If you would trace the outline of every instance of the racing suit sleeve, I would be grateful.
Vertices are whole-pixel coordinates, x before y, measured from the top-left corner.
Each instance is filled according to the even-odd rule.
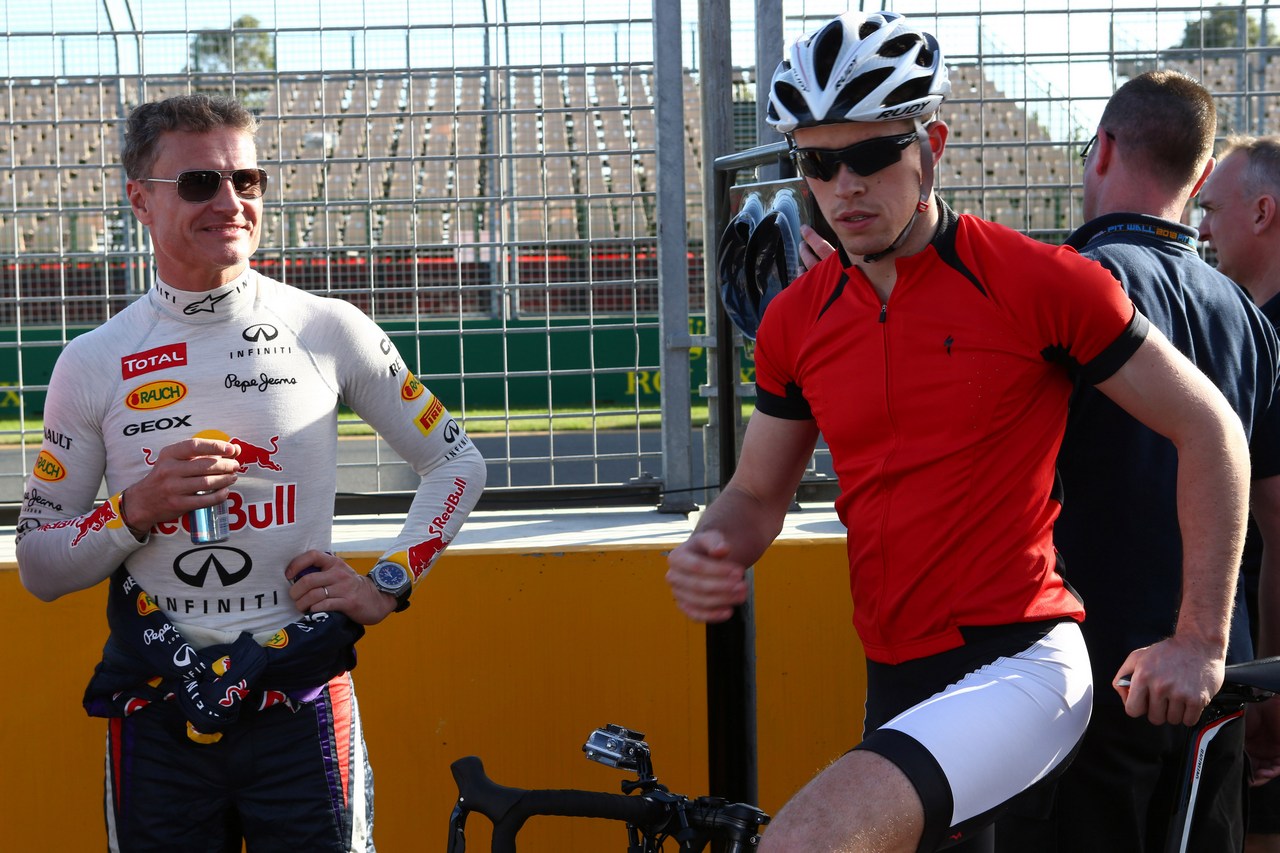
[[[485,484],[486,468],[481,454],[439,399],[409,371],[384,331],[357,309],[344,310],[348,349],[344,351],[338,365],[341,398],[395,450],[422,478],[409,510],[404,526],[382,557],[409,568],[416,586],[454,537],[477,502]]]
[[[68,593],[91,587],[108,578],[124,559],[143,545],[124,525],[119,493],[98,504],[96,496],[105,476],[106,453],[101,424],[102,395],[115,388],[118,381],[102,368],[119,362],[96,350],[94,337],[72,339],[57,360],[50,381],[44,412],[45,438],[27,481],[17,527],[17,557],[21,582],[35,596],[48,602]]]

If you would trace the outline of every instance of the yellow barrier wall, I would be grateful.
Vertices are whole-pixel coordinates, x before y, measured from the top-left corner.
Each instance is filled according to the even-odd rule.
[[[444,850],[448,815],[456,795],[448,767],[459,756],[478,754],[496,782],[523,787],[574,787],[617,792],[624,773],[587,761],[579,747],[595,727],[613,722],[646,732],[659,780],[681,794],[707,794],[704,630],[676,611],[664,581],[665,555],[658,547],[521,553],[515,542],[507,553],[447,551],[414,597],[412,608],[372,628],[361,643],[355,676],[376,780],[376,840],[383,853]],[[105,640],[104,588],[91,589],[46,605],[24,592],[14,568],[0,569],[0,634],[5,652],[0,674],[7,689],[0,724],[0,818],[7,850],[105,850],[101,797],[104,721],[85,717],[79,699]],[[756,569],[761,806],[772,813],[815,772],[855,743],[861,728],[864,682],[861,652],[849,622],[850,608],[843,546],[835,539],[777,544]],[[605,851],[625,848],[622,826],[602,821],[537,818],[521,834],[521,851]],[[468,826],[468,849],[488,850],[488,821],[473,815]],[[352,565],[367,570],[369,559],[352,556]]]

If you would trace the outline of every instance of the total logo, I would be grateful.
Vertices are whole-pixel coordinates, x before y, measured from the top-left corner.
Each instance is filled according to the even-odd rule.
[[[130,391],[126,397],[125,402],[130,409],[139,410],[149,410],[167,407],[176,403],[185,398],[188,392],[187,386],[180,382],[172,380],[158,380],[137,387]]]
[[[185,342],[179,342],[124,356],[121,359],[122,379],[127,380],[143,374],[169,368],[187,366],[187,351]]]

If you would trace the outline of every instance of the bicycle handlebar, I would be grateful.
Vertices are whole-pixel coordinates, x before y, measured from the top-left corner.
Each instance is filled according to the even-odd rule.
[[[458,808],[483,814],[493,823],[492,853],[515,853],[515,837],[529,817],[536,815],[549,815],[604,818],[644,826],[661,826],[666,822],[669,804],[645,797],[567,789],[528,790],[499,785],[488,778],[479,757],[471,756],[456,760],[450,767],[459,790]],[[449,851],[454,851],[455,834],[451,834]],[[459,847],[455,853],[463,853],[466,847]]]
[[[487,777],[480,758],[471,756],[457,760],[450,766],[460,794],[450,820],[449,853],[465,853],[465,822],[468,812],[477,811],[493,822],[492,853],[516,853],[515,838],[529,817],[540,815],[599,818],[624,822],[644,839],[641,847],[633,832],[633,850],[651,850],[650,838],[667,835],[679,842],[681,850],[701,851],[712,840],[723,841],[725,853],[740,853],[753,848],[760,827],[770,820],[759,808],[714,797],[689,798],[671,793],[659,784],[637,795],[605,793],[573,789],[522,789],[499,785]]]

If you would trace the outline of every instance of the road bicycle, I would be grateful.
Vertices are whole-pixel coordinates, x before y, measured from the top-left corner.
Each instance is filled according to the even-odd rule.
[[[622,782],[622,795],[579,790],[520,789],[502,786],[487,778],[480,758],[472,756],[455,761],[451,768],[460,793],[450,818],[448,853],[465,853],[465,822],[470,811],[480,812],[494,822],[492,853],[516,853],[515,836],[531,816],[540,815],[605,818],[626,823],[629,853],[658,853],[668,839],[677,842],[680,851],[703,851],[710,844],[712,853],[742,853],[757,846],[760,828],[769,822],[769,816],[756,807],[712,797],[691,798],[669,792],[654,776],[650,751],[643,734],[611,724],[592,733],[582,748],[590,760],[636,773],[637,779]],[[1242,724],[1246,706],[1280,694],[1280,656],[1226,666],[1224,683],[1189,735],[1178,802],[1170,820],[1165,853],[1187,853],[1205,758],[1212,741],[1232,724]]]
[[[1265,700],[1280,692],[1280,657],[1271,657],[1227,666],[1223,685],[1205,710],[1189,737],[1187,750],[1184,755],[1181,788],[1177,807],[1171,817],[1165,853],[1186,853],[1190,839],[1196,801],[1199,793],[1204,760],[1212,741],[1231,724],[1241,725],[1247,704]]]
[[[450,817],[447,853],[466,853],[465,826],[469,812],[478,812],[493,822],[492,853],[516,853],[515,838],[530,816],[541,815],[600,818],[624,822],[627,828],[627,853],[659,853],[667,841],[676,842],[678,851],[704,851],[710,846],[711,853],[743,853],[756,847],[760,830],[771,818],[757,807],[708,796],[692,798],[670,792],[654,775],[650,750],[643,734],[614,724],[595,730],[582,747],[587,759],[636,774],[636,779],[621,782],[622,794],[570,789],[521,789],[500,785],[487,778],[481,760],[473,755],[457,760],[450,766],[460,794]]]

